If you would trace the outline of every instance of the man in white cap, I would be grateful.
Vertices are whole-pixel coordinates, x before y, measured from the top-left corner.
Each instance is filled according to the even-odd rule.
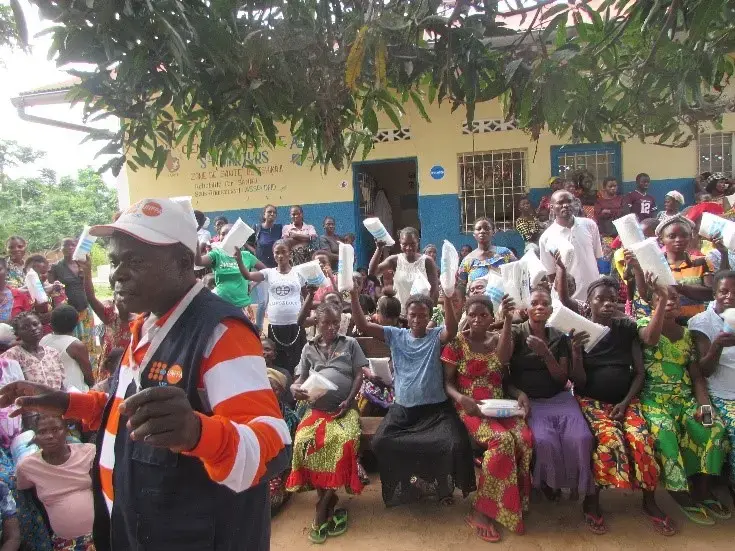
[[[91,428],[99,428],[99,447],[93,474],[95,501],[94,541],[98,551],[259,551],[269,549],[270,531],[268,479],[286,469],[290,436],[267,376],[259,337],[242,312],[206,290],[194,275],[194,257],[197,244],[197,228],[190,208],[169,199],[145,199],[126,209],[114,224],[94,227],[90,234],[109,238],[110,276],[118,299],[128,311],[141,314],[131,325],[132,340],[111,383],[109,396],[96,392],[69,394],[27,382],[15,382],[0,390],[0,408],[15,403],[21,412],[34,411],[80,419]]]

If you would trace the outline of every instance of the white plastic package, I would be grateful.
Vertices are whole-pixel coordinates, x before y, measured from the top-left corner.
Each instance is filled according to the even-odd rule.
[[[295,267],[295,270],[300,273],[306,281],[307,285],[322,287],[328,287],[330,282],[328,278],[325,276],[318,261],[314,260]]]
[[[506,294],[514,301],[515,307],[520,309],[527,308],[530,296],[530,287],[529,272],[525,262],[517,261],[506,264],[500,266],[501,276]]]
[[[633,245],[641,242],[645,240],[645,238],[638,222],[637,216],[633,213],[632,213],[616,219],[612,221],[618,233],[624,248],[629,248]]]
[[[710,213],[703,213],[700,226],[699,234],[707,239],[712,239],[716,233],[721,237],[725,246],[731,250],[735,250],[735,222],[723,218]]]
[[[611,330],[607,327],[593,322],[557,302],[553,302],[553,312],[547,322],[547,326],[552,327],[565,334],[570,334],[572,330],[578,333],[583,331],[588,333],[589,339],[585,347],[585,351],[588,352]]]
[[[393,246],[395,243],[394,239],[389,234],[379,218],[375,217],[367,218],[362,222],[365,227],[377,241],[382,241],[388,246]]]
[[[369,358],[368,361],[370,370],[373,376],[379,378],[384,384],[388,385],[392,384],[393,378],[390,366],[391,358]]]
[[[658,284],[663,285],[676,285],[676,281],[672,273],[668,262],[655,237],[652,237],[640,243],[635,244],[630,247],[630,251],[635,255],[641,267],[644,272],[651,272],[653,276],[658,277]]]
[[[340,292],[353,290],[354,285],[353,277],[354,273],[354,249],[350,244],[339,243],[338,275],[337,277],[338,289]]]
[[[84,226],[82,233],[78,239],[77,245],[71,259],[78,261],[85,261],[98,237],[89,235],[90,230],[90,226]]]
[[[721,316],[724,321],[723,332],[731,333],[735,333],[735,308],[729,308],[724,310]]]
[[[239,217],[236,222],[232,226],[230,230],[222,241],[222,249],[230,256],[235,256],[235,247],[242,248],[250,237],[255,231]]]
[[[546,242],[546,250],[553,255],[558,251],[560,255],[562,264],[568,269],[571,268],[574,258],[574,249],[571,243],[565,239],[559,236],[554,236]]]
[[[517,400],[505,399],[488,399],[480,401],[480,411],[484,416],[494,418],[506,418],[516,416],[524,416],[524,411],[518,404]]]
[[[493,305],[494,312],[496,316],[499,316],[502,299],[505,294],[505,287],[503,278],[491,271],[486,277],[487,279],[487,285],[485,293],[490,299]]]
[[[33,269],[29,269],[25,278],[25,284],[30,295],[36,303],[43,304],[48,302],[48,296],[46,293],[38,275]]]
[[[19,434],[12,439],[10,447],[11,456],[15,465],[19,464],[18,463],[21,459],[40,450],[39,448],[33,441],[35,437],[35,432],[30,429]]]
[[[440,282],[446,296],[452,296],[456,285],[456,278],[459,265],[459,255],[454,245],[445,239],[442,248]]]
[[[410,292],[410,295],[419,295],[430,296],[431,292],[431,288],[430,284],[428,280],[424,275],[420,273],[416,273]]]
[[[531,288],[532,288],[539,284],[547,274],[546,269],[534,251],[528,251],[523,256],[520,261],[524,263],[528,271],[529,283]]]
[[[309,401],[313,403],[328,392],[337,390],[339,388],[328,379],[314,370],[310,370],[309,375],[304,383],[302,384],[301,389],[307,393],[309,397]]]

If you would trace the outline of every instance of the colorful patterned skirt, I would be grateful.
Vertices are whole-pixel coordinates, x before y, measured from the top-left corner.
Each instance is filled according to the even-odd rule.
[[[711,427],[706,427],[694,417],[698,407],[693,398],[685,402],[677,396],[664,396],[642,393],[641,398],[641,410],[655,441],[655,453],[662,470],[661,479],[668,491],[689,491],[688,478],[696,474],[719,475],[727,455],[728,443],[725,427],[721,419],[715,416]]]
[[[97,347],[94,323],[94,313],[89,305],[85,310],[78,313],[78,323],[74,331],[73,335],[83,343],[89,352],[91,363],[96,366],[97,360],[97,356],[99,352]]]
[[[633,400],[626,410],[623,422],[615,421],[610,418],[614,405],[583,397],[578,397],[579,404],[596,440],[596,445],[592,455],[592,466],[595,482],[600,488],[616,488],[632,490],[655,490],[659,477],[659,467],[654,454],[655,442],[642,415],[640,403],[637,399]]]
[[[54,551],[96,551],[91,534],[71,539],[61,538],[57,536],[53,536],[53,547]]]
[[[464,411],[460,411],[459,415],[473,440],[485,449],[483,456],[478,487],[473,503],[475,509],[520,535],[525,532],[523,513],[528,510],[531,485],[530,467],[533,450],[533,437],[530,429],[522,418],[514,417],[502,419],[481,418],[467,415]]]
[[[711,396],[711,400],[724,424],[729,442],[726,452],[735,448],[735,400],[727,400],[715,396]],[[731,481],[735,484],[735,453],[729,453],[730,477]]]
[[[334,490],[344,487],[349,494],[359,494],[362,490],[363,486],[358,473],[358,451],[361,432],[358,412],[351,408],[343,417],[338,418],[333,414],[318,410],[307,410],[297,429],[293,445],[292,470],[286,483],[286,489],[290,492],[310,491],[315,489]]]

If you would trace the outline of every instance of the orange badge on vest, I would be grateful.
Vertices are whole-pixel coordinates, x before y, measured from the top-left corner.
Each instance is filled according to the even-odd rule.
[[[183,371],[180,365],[174,365],[167,370],[166,379],[169,384],[174,385],[181,381],[183,377]]]

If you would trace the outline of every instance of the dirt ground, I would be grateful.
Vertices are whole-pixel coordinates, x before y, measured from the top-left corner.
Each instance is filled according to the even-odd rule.
[[[659,505],[673,517],[680,527],[679,535],[669,538],[657,535],[640,512],[640,494],[609,491],[602,493],[601,501],[610,532],[603,536],[596,536],[587,531],[581,519],[581,503],[573,503],[566,499],[553,505],[539,496],[533,496],[524,536],[513,535],[502,529],[503,541],[497,547],[510,550],[579,550],[597,551],[630,549],[646,549],[651,550],[675,548],[681,550],[732,549],[735,536],[735,518],[710,527],[699,526],[687,521],[669,497],[662,491],[658,497]],[[330,539],[321,547],[325,550],[376,551],[475,551],[491,549],[493,545],[479,540],[463,520],[469,509],[469,500],[463,500],[456,494],[456,503],[450,507],[443,507],[431,501],[387,510],[382,504],[378,475],[371,475],[373,482],[358,496],[346,496],[340,491],[341,505],[349,509],[350,521],[348,533],[338,538]],[[315,493],[294,495],[273,521],[271,547],[275,551],[313,551],[319,548],[307,540],[307,529],[313,517]]]

